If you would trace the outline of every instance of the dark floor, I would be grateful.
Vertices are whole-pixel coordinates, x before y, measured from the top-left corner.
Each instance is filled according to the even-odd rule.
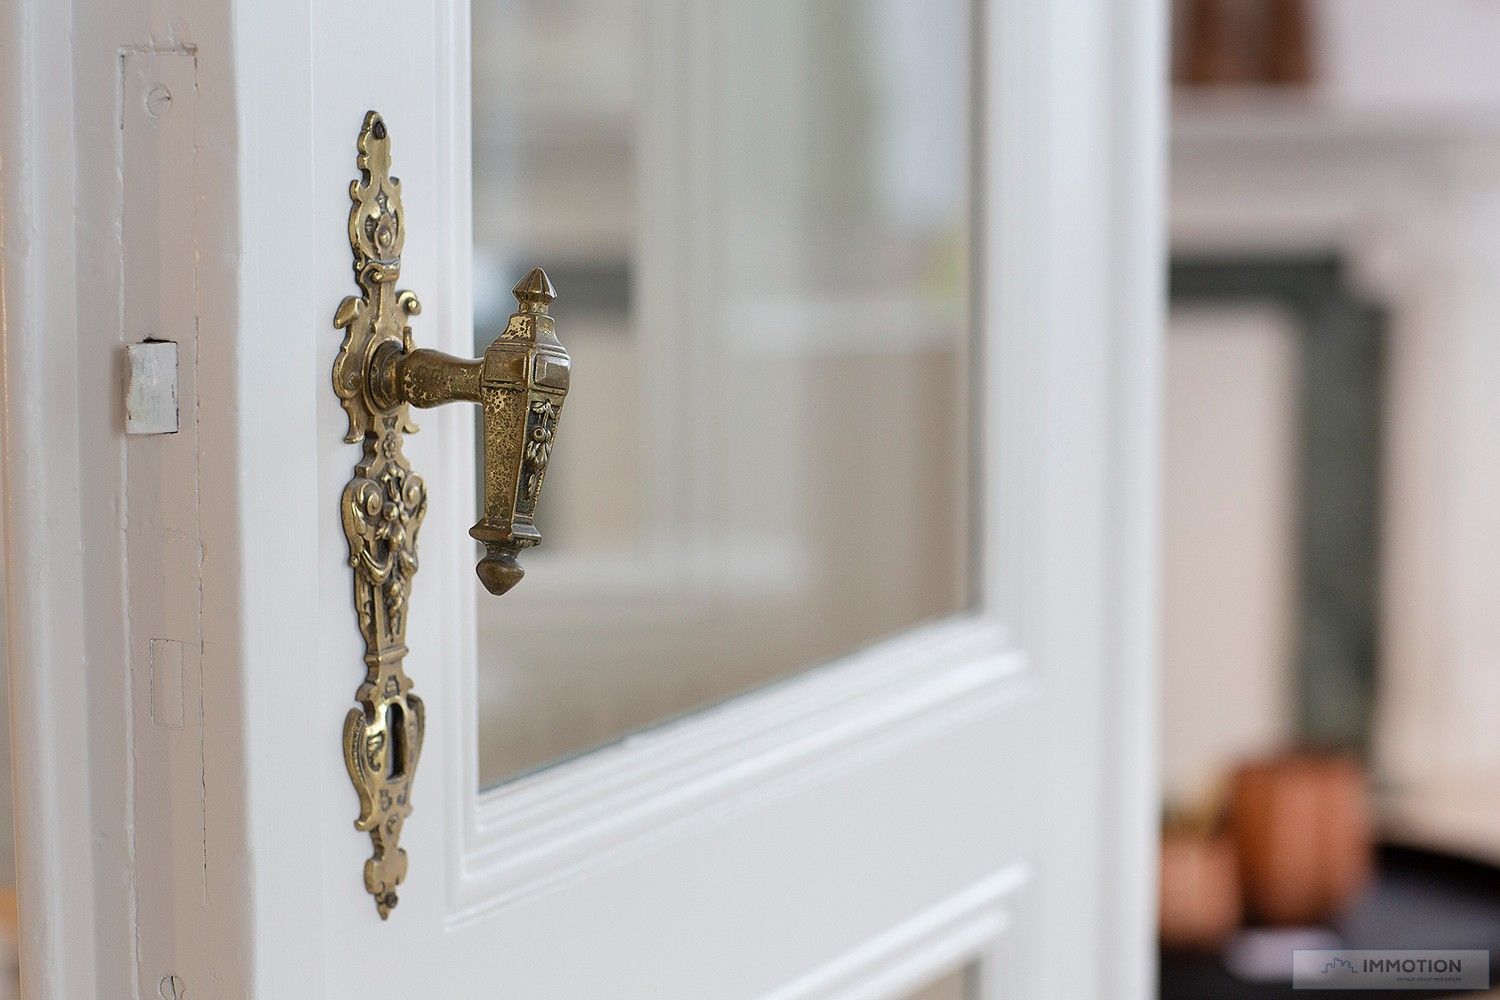
[[[1439,854],[1405,848],[1383,847],[1379,856],[1379,874],[1370,889],[1329,927],[1342,941],[1342,947],[1350,949],[1457,949],[1490,951],[1492,984],[1500,955],[1500,868]],[[1401,997],[1435,999],[1442,996],[1475,997],[1475,992],[1448,994],[1426,991],[1293,990],[1290,983],[1260,983],[1243,981],[1231,973],[1220,956],[1164,951],[1161,956],[1161,999],[1166,1000],[1297,1000],[1320,995],[1346,1000],[1394,1000]]]

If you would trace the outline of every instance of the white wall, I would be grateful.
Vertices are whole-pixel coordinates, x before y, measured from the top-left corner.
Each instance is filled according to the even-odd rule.
[[[1295,620],[1296,334],[1290,318],[1275,308],[1191,308],[1172,310],[1166,349],[1164,445],[1163,728],[1164,794],[1173,805],[1200,802],[1241,756],[1278,746],[1291,734]]]
[[[1337,101],[1381,107],[1493,107],[1500,103],[1500,61],[1495,58],[1500,39],[1500,4],[1487,0],[1319,0],[1315,5],[1320,89]]]

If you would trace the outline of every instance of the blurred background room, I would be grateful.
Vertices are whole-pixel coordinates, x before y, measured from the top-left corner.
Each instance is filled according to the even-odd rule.
[[[1164,400],[1162,997],[1171,1000],[1292,996],[1287,951],[1300,948],[1500,948],[1500,388],[1500,4],[1459,0],[1177,0],[1174,16],[1170,178],[1171,293]]]

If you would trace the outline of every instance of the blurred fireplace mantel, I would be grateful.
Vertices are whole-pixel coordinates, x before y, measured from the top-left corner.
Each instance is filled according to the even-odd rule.
[[[1455,849],[1500,862],[1500,109],[1382,111],[1330,106],[1312,99],[1198,97],[1178,103],[1172,117],[1170,224],[1174,252],[1244,257],[1334,252],[1361,291],[1389,311],[1382,511],[1379,694],[1373,739],[1383,824],[1392,838]]]

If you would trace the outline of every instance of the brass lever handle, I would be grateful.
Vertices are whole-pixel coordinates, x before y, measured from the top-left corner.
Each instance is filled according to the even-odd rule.
[[[482,406],[484,455],[484,513],[469,533],[487,548],[475,571],[489,592],[500,596],[514,586],[525,574],[517,559],[520,552],[542,540],[533,520],[558,420],[569,386],[571,361],[555,333],[555,320],[547,311],[557,294],[543,269],[534,268],[513,289],[519,307],[480,359],[460,359],[432,349],[412,349],[408,335],[400,346],[390,341],[378,348],[371,365],[372,394],[378,405],[429,408],[453,402],[472,402]]]
[[[357,278],[367,295],[346,297],[335,315],[335,326],[346,330],[345,344],[335,363],[334,385],[351,419],[348,440],[413,431],[404,406],[428,408],[454,402],[474,402],[482,408],[484,456],[484,513],[469,533],[487,549],[475,570],[489,592],[498,595],[509,591],[524,575],[516,556],[542,539],[533,521],[558,419],[569,387],[571,360],[556,335],[554,319],[547,311],[557,294],[544,271],[536,267],[513,288],[519,307],[480,359],[459,359],[435,350],[413,347],[408,318],[421,312],[415,293],[395,289],[404,235],[399,179],[389,176],[389,141],[383,120],[372,112],[361,135],[359,164],[367,179],[354,182],[350,230]]]

